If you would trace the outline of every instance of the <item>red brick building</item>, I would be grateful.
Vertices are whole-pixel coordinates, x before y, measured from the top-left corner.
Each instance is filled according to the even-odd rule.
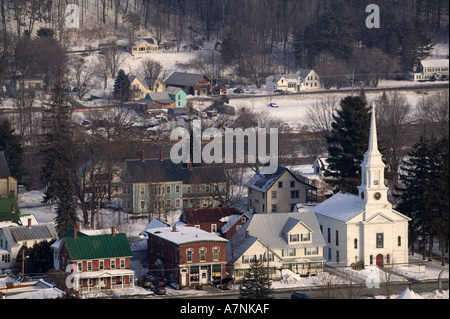
[[[125,233],[117,233],[113,227],[111,233],[107,234],[87,236],[75,229],[71,230],[63,236],[58,245],[53,246],[59,262],[61,269],[67,272],[73,272],[74,281],[73,286],[74,290],[81,293],[88,292],[102,291],[121,290],[134,287],[134,271],[130,269],[130,260],[132,253]]]
[[[221,279],[226,278],[226,246],[227,240],[214,234],[209,233],[197,228],[184,226],[178,227],[166,227],[154,228],[146,230],[148,237],[148,250],[149,272],[156,277],[169,279],[177,283],[182,287],[191,287],[219,283]]]

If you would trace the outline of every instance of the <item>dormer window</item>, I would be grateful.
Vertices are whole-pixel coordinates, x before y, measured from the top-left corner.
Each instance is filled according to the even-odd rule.
[[[300,236],[299,234],[290,234],[290,237],[289,238],[291,243],[294,242],[299,242]]]
[[[301,234],[301,241],[309,241],[311,240],[310,233],[304,233],[306,234]]]

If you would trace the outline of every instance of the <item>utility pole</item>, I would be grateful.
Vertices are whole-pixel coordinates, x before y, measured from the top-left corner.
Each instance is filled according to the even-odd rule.
[[[352,83],[352,94],[353,96],[354,85],[355,71],[355,63],[353,67]]]

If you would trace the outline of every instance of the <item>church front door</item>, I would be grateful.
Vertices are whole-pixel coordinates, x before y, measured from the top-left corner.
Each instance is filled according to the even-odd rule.
[[[379,268],[383,268],[383,256],[382,254],[378,254],[376,257],[376,264]]]

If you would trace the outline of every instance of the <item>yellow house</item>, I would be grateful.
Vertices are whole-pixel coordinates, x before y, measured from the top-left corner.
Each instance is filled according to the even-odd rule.
[[[134,101],[144,99],[147,93],[150,92],[149,88],[144,81],[140,80],[137,76],[131,76],[130,78],[130,82],[131,100]]]
[[[139,40],[132,43],[130,47],[130,53],[132,54],[149,53],[153,53],[158,51],[158,45],[154,43],[153,39],[148,38],[150,39]]]
[[[18,192],[18,184],[17,180],[13,177],[11,175],[7,161],[4,152],[0,152],[0,198],[17,198]]]

